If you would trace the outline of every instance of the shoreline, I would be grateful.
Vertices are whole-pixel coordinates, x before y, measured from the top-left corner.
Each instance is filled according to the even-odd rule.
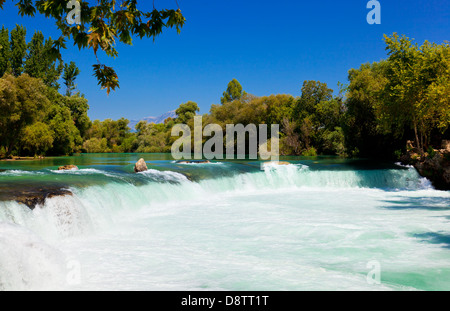
[[[38,157],[20,157],[4,158],[0,159],[0,162],[6,162],[23,161],[32,161],[43,160],[47,159],[47,157],[43,157],[42,156]]]

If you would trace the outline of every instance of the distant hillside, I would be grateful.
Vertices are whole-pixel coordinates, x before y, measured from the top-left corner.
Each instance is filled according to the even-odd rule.
[[[135,129],[136,124],[141,121],[146,121],[150,123],[161,124],[159,123],[164,123],[165,120],[170,117],[173,118],[175,118],[176,117],[175,110],[166,113],[160,116],[156,117],[147,117],[140,120],[130,120],[129,126],[134,133]]]

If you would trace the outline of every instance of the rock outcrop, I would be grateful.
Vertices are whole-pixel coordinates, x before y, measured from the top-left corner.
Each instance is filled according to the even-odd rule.
[[[442,150],[450,152],[450,140],[443,140],[442,143]]]
[[[78,170],[79,168],[77,166],[73,165],[64,165],[66,166],[62,166],[57,169],[61,171],[64,170]]]
[[[142,157],[135,165],[134,170],[136,173],[141,172],[147,171],[148,169],[148,168],[146,164],[144,159]]]
[[[10,199],[23,204],[32,209],[36,208],[37,205],[44,205],[46,200],[55,197],[60,196],[73,195],[71,191],[65,189],[49,188],[37,188],[33,189],[28,189],[24,191],[18,191],[10,193]]]
[[[420,151],[413,147],[412,143],[408,141],[407,148],[407,153],[401,157],[401,162],[404,164],[413,165],[421,176],[428,178],[436,189],[441,190],[450,190],[450,141],[442,141],[442,149],[437,150],[433,150],[428,153],[421,154]]]

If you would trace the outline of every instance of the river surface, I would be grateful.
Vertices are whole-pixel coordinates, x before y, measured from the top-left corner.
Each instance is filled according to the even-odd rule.
[[[292,165],[277,165],[254,161],[218,161],[208,164],[178,164],[165,154],[90,154],[84,155],[23,162],[0,162],[0,290],[295,290],[450,290],[450,192],[436,190],[412,168],[391,164],[376,164],[362,160],[346,160],[334,158],[282,158]],[[74,195],[59,196],[47,199],[44,204],[32,209],[12,199],[15,192],[45,187],[70,190]],[[144,157],[150,170],[137,174],[133,172],[134,164],[140,157]],[[57,171],[58,165],[77,164],[79,171]]]

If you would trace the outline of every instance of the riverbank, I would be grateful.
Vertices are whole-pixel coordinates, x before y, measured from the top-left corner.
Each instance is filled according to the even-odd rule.
[[[431,149],[421,155],[418,149],[413,146],[412,142],[408,142],[407,152],[401,159],[402,164],[415,166],[414,167],[422,177],[429,179],[437,190],[450,190],[450,141],[443,140],[442,144],[442,148],[437,150],[435,149]]]
[[[1,158],[0,161],[29,161],[38,160],[42,160],[46,159],[46,157],[40,156],[38,157],[17,157]]]

